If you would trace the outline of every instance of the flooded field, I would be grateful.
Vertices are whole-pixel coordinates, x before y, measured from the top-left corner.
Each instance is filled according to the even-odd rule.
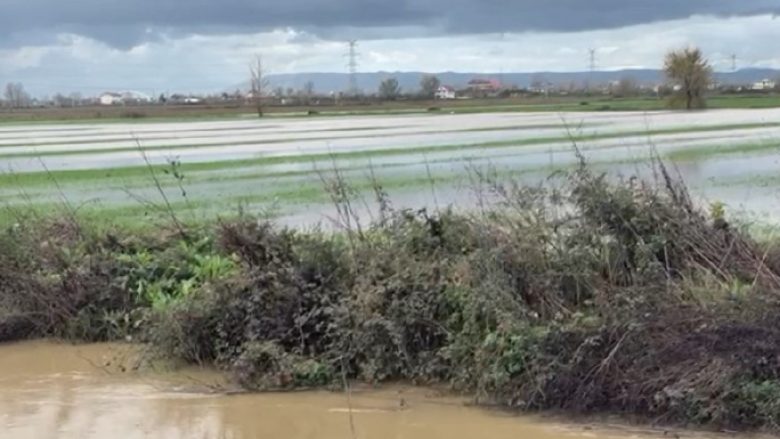
[[[213,372],[192,370],[169,373],[136,368],[139,348],[130,346],[116,345],[75,346],[45,342],[0,345],[0,438],[27,439],[155,438],[166,439],[186,438],[209,439],[236,438],[333,438],[472,439],[476,438],[593,439],[659,439],[671,435],[665,431],[601,425],[566,424],[556,421],[470,407],[464,399],[445,396],[438,391],[397,387],[378,390],[358,389],[349,398],[345,393],[311,392],[227,395],[218,389],[230,388],[226,380]],[[694,438],[724,438],[729,436],[678,431],[673,437]]]
[[[539,183],[555,170],[566,169],[576,164],[573,144],[577,146],[594,166],[614,175],[652,176],[648,158],[656,152],[676,167],[701,202],[723,201],[732,211],[749,211],[763,221],[777,219],[780,190],[780,109],[759,110],[726,110],[686,113],[553,113],[381,116],[364,117],[243,119],[203,122],[0,125],[0,203],[11,207],[28,206],[48,209],[59,206],[131,219],[159,214],[164,203],[198,220],[238,209],[270,213],[289,223],[315,224],[332,213],[322,180],[336,170],[358,189],[366,191],[377,181],[391,196],[397,206],[474,205],[475,175],[488,173],[529,183]]]

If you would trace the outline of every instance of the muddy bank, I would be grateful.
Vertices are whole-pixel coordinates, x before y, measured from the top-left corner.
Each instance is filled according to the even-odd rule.
[[[308,392],[224,396],[211,390],[227,385],[219,373],[195,369],[166,372],[161,370],[135,369],[139,347],[124,345],[70,345],[47,342],[0,345],[0,438],[29,439],[93,439],[109,437],[160,439],[191,438],[254,438],[258,437],[303,438],[346,438],[471,439],[478,437],[503,438],[531,437],[541,439],[578,438],[603,439],[653,439],[666,437],[663,431],[589,425],[572,424],[469,407],[466,400],[419,388],[395,387],[382,389],[358,388],[348,398],[344,393]],[[685,438],[721,438],[715,434],[683,432]]]

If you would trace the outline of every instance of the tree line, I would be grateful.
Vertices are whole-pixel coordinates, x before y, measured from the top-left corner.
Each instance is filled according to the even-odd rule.
[[[675,108],[684,108],[689,110],[706,107],[706,94],[709,88],[713,83],[713,69],[700,49],[692,47],[668,52],[665,57],[663,70],[667,81],[667,85],[671,90],[669,105]],[[391,77],[382,81],[378,90],[378,96],[385,100],[396,100],[401,94],[402,90],[396,78]],[[623,78],[612,88],[612,94],[617,97],[626,97],[635,95],[640,86],[631,78]],[[420,82],[420,96],[433,98],[441,84],[440,80],[434,75],[424,75]]]
[[[706,107],[706,94],[714,83],[713,68],[700,49],[693,47],[669,51],[665,56],[663,69],[666,79],[665,87],[668,91],[670,107],[692,110]],[[270,90],[269,73],[263,63],[262,57],[257,56],[250,65],[250,99],[256,108],[258,116],[263,116],[264,98],[284,96],[285,91],[281,88]],[[4,87],[2,106],[8,108],[24,108],[32,106],[34,101],[21,83],[11,82]],[[381,82],[375,95],[382,100],[392,101],[401,97],[405,93],[396,77],[388,77]],[[627,97],[639,95],[639,85],[634,79],[626,77],[609,87],[610,94],[615,97]],[[434,75],[425,75],[420,79],[418,91],[412,93],[421,98],[434,99],[441,84],[440,79]],[[307,103],[315,94],[315,85],[309,81],[297,95]],[[57,95],[54,100],[56,106],[73,106],[73,102],[81,99],[75,94],[68,97]],[[535,79],[532,89],[545,89],[546,85]],[[292,96],[291,91],[287,89],[287,95]]]
[[[12,108],[23,108],[30,107],[33,101],[30,95],[25,91],[24,86],[20,83],[15,83],[14,82],[6,84],[3,95],[4,100],[2,105]]]

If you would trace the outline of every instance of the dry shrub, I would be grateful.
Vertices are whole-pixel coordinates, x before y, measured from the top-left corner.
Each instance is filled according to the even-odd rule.
[[[633,180],[610,181],[584,167],[569,175],[561,189],[485,183],[504,202],[477,214],[393,210],[384,202],[380,221],[368,227],[334,233],[291,231],[246,218],[224,223],[203,239],[216,245],[182,244],[180,238],[127,241],[109,237],[85,237],[82,229],[7,231],[0,242],[0,336],[60,335],[102,340],[120,334],[104,315],[141,313],[145,338],[165,354],[185,361],[214,364],[232,372],[240,383],[250,389],[307,387],[338,384],[343,377],[374,382],[397,380],[446,383],[483,401],[531,410],[558,409],[587,412],[605,411],[647,415],[662,421],[773,428],[780,419],[779,253],[775,244],[760,244],[718,212],[702,212],[661,164],[657,185]],[[349,188],[336,187],[341,223],[355,226]],[[228,268],[204,279],[198,261],[231,261]],[[166,298],[160,306],[137,290],[151,281]]]
[[[55,220],[36,223],[7,230],[0,239],[0,308],[5,309],[5,316],[0,322],[1,332],[7,332],[5,339],[16,339],[31,336],[55,336],[89,340],[103,340],[115,337],[110,320],[112,315],[131,311],[135,304],[132,293],[125,290],[115,282],[116,271],[110,248],[112,242],[85,235],[77,225],[70,221]]]
[[[535,410],[555,408],[586,412],[604,411],[643,414],[668,422],[691,422],[738,426],[772,426],[777,418],[780,393],[780,334],[777,330],[778,290],[775,256],[720,216],[712,217],[694,207],[684,189],[660,167],[661,185],[650,185],[632,180],[614,183],[583,168],[570,175],[564,190],[490,184],[505,201],[501,207],[478,215],[384,210],[381,221],[369,228],[332,235],[278,230],[267,224],[244,221],[223,225],[219,233],[222,249],[241,260],[242,272],[215,288],[204,290],[163,314],[152,339],[166,351],[191,361],[212,361],[234,372],[241,383],[252,390],[328,384],[343,376],[370,381],[409,380],[420,383],[442,382],[477,396],[482,401]]]

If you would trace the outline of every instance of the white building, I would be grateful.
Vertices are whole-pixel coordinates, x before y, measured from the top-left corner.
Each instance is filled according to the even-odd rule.
[[[128,91],[118,93],[114,92],[107,92],[100,95],[99,100],[100,104],[108,106],[115,105],[131,105],[146,104],[152,101],[151,97],[141,92]]]
[[[441,85],[437,90],[435,94],[436,99],[440,99],[444,100],[449,99],[456,99],[456,94],[455,89],[449,86]]]
[[[764,90],[770,90],[774,89],[776,86],[776,82],[768,79],[764,79],[762,80],[757,82],[753,84],[752,89],[757,91]]]
[[[100,104],[108,106],[121,104],[123,101],[122,95],[115,93],[108,92],[102,94],[99,98]]]

